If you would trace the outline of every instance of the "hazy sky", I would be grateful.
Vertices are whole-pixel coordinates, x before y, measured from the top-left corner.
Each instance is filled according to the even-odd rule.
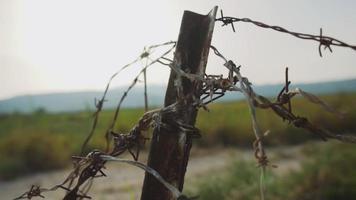
[[[321,26],[325,34],[356,45],[356,0],[300,0],[296,1],[274,0],[265,1],[247,0],[212,1],[202,0],[151,1],[65,0],[52,1],[48,0],[0,0],[0,99],[7,98],[18,95],[66,91],[93,90],[103,90],[109,77],[123,65],[133,60],[142,50],[144,46],[177,39],[183,10],[189,10],[205,14],[216,5],[223,9],[225,15],[250,18],[274,25],[279,25],[295,31],[318,34]],[[349,49],[335,47],[332,54],[325,50],[323,59],[318,56],[318,43],[301,40],[285,34],[259,28],[249,24],[235,24],[237,32],[233,33],[230,27],[226,28],[216,24],[212,43],[230,58],[243,66],[242,73],[254,83],[261,84],[283,82],[284,67],[289,66],[291,80],[295,82],[312,82],[356,78],[356,52]],[[166,84],[170,72],[163,67],[156,66],[149,71],[148,82]],[[142,66],[137,66],[127,73],[118,77],[113,83],[113,87],[129,83],[133,75]],[[209,72],[221,74],[221,61],[211,56],[208,65]]]

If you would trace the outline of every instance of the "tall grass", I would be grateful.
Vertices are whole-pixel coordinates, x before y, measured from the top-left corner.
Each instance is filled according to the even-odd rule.
[[[0,178],[8,177],[33,171],[64,166],[70,159],[70,155],[79,153],[81,145],[89,131],[91,127],[92,112],[87,112],[50,114],[42,111],[31,114],[0,115]],[[200,111],[197,120],[197,126],[201,131],[203,138],[195,141],[198,146],[207,147],[214,145],[249,147],[254,139],[247,104],[243,101],[238,102],[220,103],[209,105],[210,112]],[[323,110],[317,106],[302,99],[294,99],[293,104],[295,112],[299,115],[310,117],[311,121],[332,131],[339,131],[347,133],[356,132],[356,94],[341,94],[337,95],[322,96],[322,98],[337,109],[349,112],[345,119],[339,119]],[[272,145],[301,143],[309,139],[316,139],[313,135],[302,130],[296,129],[284,122],[269,110],[259,110],[257,114],[263,128],[271,130],[271,134],[266,138],[268,144]],[[104,110],[101,115],[93,140],[89,144],[89,148],[103,148],[105,144],[104,137],[105,132],[115,111],[109,110]],[[124,133],[131,129],[143,113],[143,109],[123,109],[116,125],[117,130]],[[39,161],[31,163],[28,156]],[[54,149],[46,151],[49,146]]]
[[[199,112],[199,116],[197,121],[197,125],[203,134],[203,139],[196,142],[199,144],[209,146],[219,144],[227,145],[250,146],[254,138],[248,108],[245,102],[241,101],[237,103],[233,102],[222,104],[215,104],[210,106],[210,112]],[[341,119],[325,111],[317,105],[310,103],[304,99],[298,98],[292,101],[294,112],[299,116],[304,116],[311,120],[311,122],[332,131],[339,133],[355,133],[356,131],[356,102],[356,94],[340,94],[338,95],[330,95],[320,97],[325,101],[338,110],[346,112],[345,118]],[[286,144],[298,144],[312,138],[317,139],[314,135],[303,130],[294,127],[281,119],[270,110],[259,110],[257,112],[258,119],[263,130],[271,130],[270,134],[266,139],[267,144],[273,145]]]
[[[282,200],[334,200],[336,199],[349,200],[355,199],[356,193],[356,173],[355,169],[356,163],[356,147],[353,145],[347,145],[335,142],[329,143],[307,145],[304,149],[304,154],[307,159],[302,161],[302,167],[300,171],[296,171],[282,176],[278,176],[272,172],[268,172],[265,182],[267,189],[267,199]],[[200,195],[201,199],[208,200],[213,200],[217,199],[224,200],[259,200],[258,175],[259,171],[256,167],[255,163],[240,160],[234,162],[224,173],[220,173],[212,177],[203,179],[198,185],[198,189],[194,192]],[[278,168],[272,171],[278,172]]]

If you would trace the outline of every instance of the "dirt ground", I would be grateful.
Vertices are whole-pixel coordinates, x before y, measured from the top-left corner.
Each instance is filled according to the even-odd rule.
[[[97,178],[94,183],[89,193],[92,199],[101,200],[134,200],[139,199],[144,176],[144,172],[140,169],[121,163],[109,163],[105,172],[108,176],[103,178]],[[217,148],[213,149],[193,149],[186,174],[185,187],[194,187],[195,183],[203,177],[213,173],[218,173],[223,171],[232,161],[240,159],[249,160],[253,160],[253,152],[249,150],[240,150],[229,148]],[[5,200],[9,199],[13,199],[26,191],[34,184],[44,187],[50,187],[59,183],[69,174],[70,169],[44,173],[32,175],[7,182],[0,182],[0,197]],[[281,174],[288,173],[289,170],[298,170],[300,161],[299,156],[301,147],[282,147],[280,148],[268,149],[269,156],[272,163],[278,165],[276,170],[277,174]],[[55,200],[62,199],[64,195],[64,190],[57,190],[59,191],[43,193],[47,200]],[[143,155],[139,161],[146,163],[147,155]]]

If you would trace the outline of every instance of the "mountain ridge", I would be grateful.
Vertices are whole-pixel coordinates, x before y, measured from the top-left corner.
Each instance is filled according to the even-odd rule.
[[[62,92],[45,94],[31,95],[24,95],[2,100],[0,100],[0,113],[14,113],[12,112],[28,113],[33,112],[39,109],[43,109],[49,112],[72,112],[86,110],[95,110],[95,99],[99,99],[103,96],[103,91],[80,91],[78,92]],[[330,94],[344,92],[356,92],[356,79],[349,79],[347,80],[322,82],[316,83],[306,83],[292,84],[291,88],[298,87],[306,91],[316,94]],[[148,88],[148,97],[150,106],[159,106],[163,105],[166,86],[160,85],[150,85]],[[131,90],[123,104],[123,107],[143,107],[143,86],[137,86]],[[118,87],[109,90],[107,96],[104,106],[104,109],[110,109],[114,108],[124,92],[126,91],[127,87]],[[253,86],[253,87],[256,92],[262,95],[270,97],[276,96],[283,86],[282,84],[267,84],[269,85]],[[219,101],[229,101],[241,99],[242,95],[234,93],[228,93]]]

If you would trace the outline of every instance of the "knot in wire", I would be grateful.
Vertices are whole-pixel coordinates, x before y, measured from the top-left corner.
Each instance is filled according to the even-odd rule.
[[[308,122],[308,120],[306,118],[302,117],[297,117],[296,119],[292,121],[293,125],[299,128],[306,126],[306,125]]]
[[[32,185],[29,191],[25,193],[21,196],[15,199],[32,199],[33,197],[37,197],[46,198],[41,194],[41,190],[39,186]]]
[[[140,56],[140,60],[141,59],[147,58],[150,54],[149,49],[147,49],[146,46]]]
[[[230,17],[225,17],[223,16],[223,12],[224,11],[220,10],[221,18],[216,19],[216,21],[221,21],[223,23],[222,26],[226,26],[231,24],[231,25],[233,32],[237,32],[235,30],[234,24],[233,24],[235,21],[235,19]]]
[[[261,148],[262,140],[261,138],[257,138],[253,143],[253,147],[255,151],[254,154],[255,158],[256,158],[258,163],[258,167],[264,167],[268,166],[269,162],[269,161],[265,152],[263,148]]]
[[[239,71],[241,67],[242,66],[238,66],[238,68],[235,63],[231,60],[229,60],[223,65],[226,67],[230,70],[233,71]]]
[[[28,194],[27,193],[27,198],[31,199],[33,197],[39,197],[44,198],[43,194],[42,196],[41,194],[41,190],[39,186],[36,186],[32,185],[32,186]]]
[[[328,37],[323,37],[322,32],[322,28],[320,28],[320,37],[319,35],[320,39],[319,48],[319,54],[321,58],[322,56],[321,47],[324,46],[324,51],[327,47],[331,53],[332,51],[331,46],[333,43],[333,39]]]
[[[152,128],[160,130],[162,125],[162,115],[159,113],[154,113],[152,116],[152,125],[151,123]]]
[[[106,99],[102,99],[98,100],[95,98],[94,101],[95,107],[99,110],[101,110],[103,107],[104,102],[108,101]]]

